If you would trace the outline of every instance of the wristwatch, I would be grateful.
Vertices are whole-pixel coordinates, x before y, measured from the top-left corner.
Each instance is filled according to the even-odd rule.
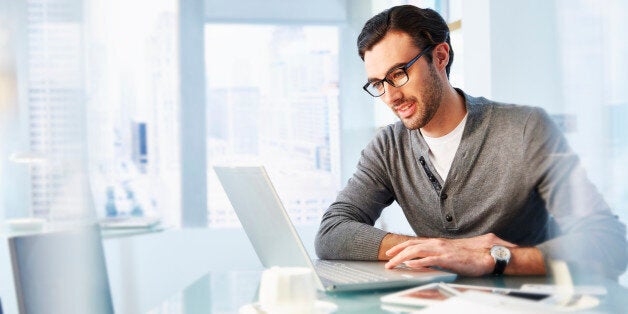
[[[492,274],[495,275],[502,275],[511,258],[511,253],[509,249],[503,246],[498,245],[494,245],[490,250],[491,255],[495,261],[495,267]]]

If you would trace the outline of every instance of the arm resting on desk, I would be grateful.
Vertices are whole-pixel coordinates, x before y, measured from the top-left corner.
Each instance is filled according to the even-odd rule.
[[[387,234],[380,245],[380,259],[385,260],[391,259],[386,265],[387,268],[393,268],[405,261],[409,267],[430,267],[434,266],[449,270],[458,274],[469,276],[480,276],[492,273],[495,266],[494,260],[488,252],[493,245],[503,245],[510,248],[512,257],[504,273],[514,275],[538,275],[545,274],[545,264],[541,251],[532,247],[519,247],[509,242],[503,240],[492,234],[463,239],[426,238],[414,238],[392,234]]]

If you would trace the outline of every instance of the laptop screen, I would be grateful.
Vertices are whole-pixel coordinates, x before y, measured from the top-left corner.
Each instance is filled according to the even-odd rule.
[[[280,266],[291,266],[312,267],[311,261],[264,168],[259,166],[256,167],[213,167],[244,229],[260,260],[265,267]]]

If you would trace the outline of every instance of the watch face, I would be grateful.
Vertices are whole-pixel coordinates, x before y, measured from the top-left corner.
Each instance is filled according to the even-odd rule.
[[[502,246],[495,246],[491,248],[491,255],[497,259],[502,260],[509,260],[511,255],[510,251],[506,248]]]

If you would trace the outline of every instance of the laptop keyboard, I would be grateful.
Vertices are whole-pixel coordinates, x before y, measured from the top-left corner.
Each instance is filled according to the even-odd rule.
[[[338,283],[362,283],[383,281],[389,278],[347,266],[345,264],[324,260],[318,260],[315,265],[317,273],[320,276]]]

